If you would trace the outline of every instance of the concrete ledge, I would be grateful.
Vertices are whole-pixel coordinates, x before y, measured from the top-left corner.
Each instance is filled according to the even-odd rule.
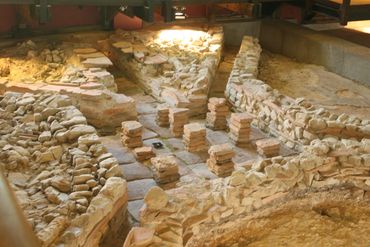
[[[370,78],[369,74],[370,62],[370,49],[350,42],[342,39],[330,36],[293,24],[274,20],[265,20],[261,22],[260,38],[260,42],[263,48],[296,59],[301,62],[310,63],[321,65],[333,72],[345,77],[362,83],[370,86]]]

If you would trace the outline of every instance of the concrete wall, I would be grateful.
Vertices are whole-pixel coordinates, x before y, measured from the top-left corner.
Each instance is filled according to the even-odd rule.
[[[263,48],[275,53],[279,53],[286,56],[297,59],[298,61],[320,65],[324,66],[331,71],[345,77],[362,83],[370,86],[370,49],[350,42],[342,39],[330,36],[293,24],[274,20],[266,20],[261,22],[260,37],[260,42]]]
[[[260,21],[255,21],[253,22],[243,22],[223,23],[225,44],[227,45],[236,46],[240,46],[244,36],[246,35],[255,37],[259,37],[260,31]]]

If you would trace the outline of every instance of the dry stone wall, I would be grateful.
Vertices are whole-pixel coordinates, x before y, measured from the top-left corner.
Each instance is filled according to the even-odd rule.
[[[83,246],[87,243],[98,243],[107,230],[108,222],[114,217],[114,213],[127,206],[127,186],[117,161],[105,148],[101,143],[94,127],[87,125],[87,120],[77,108],[73,106],[70,98],[64,95],[59,95],[48,93],[32,94],[6,93],[0,100],[0,121],[1,129],[0,146],[1,150],[0,165],[16,195],[19,203],[27,219],[40,241],[42,246],[51,246],[57,243],[62,243],[66,246]]]
[[[236,110],[249,113],[255,116],[254,124],[261,129],[278,137],[285,142],[288,147],[293,148],[300,149],[302,145],[307,145],[313,140],[318,138],[320,139],[328,135],[346,138],[353,138],[360,139],[364,137],[370,137],[370,121],[357,118],[346,114],[336,115],[322,108],[318,109],[303,98],[293,99],[281,94],[262,81],[257,79],[258,73],[258,66],[261,50],[257,40],[246,36],[243,40],[227,85],[225,94]]]
[[[138,83],[145,89],[159,100],[167,102],[172,106],[182,108],[191,106],[191,115],[200,115],[206,113],[207,95],[211,84],[214,78],[221,56],[223,41],[223,28],[218,26],[205,29],[188,28],[177,28],[160,30],[160,31],[147,29],[131,32],[123,32],[119,30],[111,36],[108,42],[112,60],[134,81]]]

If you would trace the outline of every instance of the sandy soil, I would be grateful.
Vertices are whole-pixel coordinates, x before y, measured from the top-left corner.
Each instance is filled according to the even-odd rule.
[[[5,77],[10,81],[30,83],[45,82],[49,83],[50,82],[59,80],[66,68],[66,65],[76,65],[80,63],[77,57],[73,55],[73,47],[89,47],[90,45],[86,43],[78,43],[59,41],[53,41],[42,39],[40,41],[32,42],[30,41],[24,41],[16,46],[0,50],[0,77]],[[63,54],[58,56],[62,59],[57,63],[45,60],[45,50],[53,51],[57,50]]]
[[[285,246],[331,246],[335,247],[340,246],[364,246],[368,244],[370,240],[369,236],[370,228],[368,223],[370,215],[368,209],[360,208],[343,208],[336,207],[326,210],[333,213],[333,215],[325,213],[321,214],[315,210],[294,212],[290,214],[280,215],[273,219],[273,220],[281,223],[274,226],[277,228],[268,229],[271,231],[260,239],[247,245],[250,247]],[[348,218],[343,217],[335,214],[341,210],[345,210]],[[354,214],[353,216],[349,214]]]
[[[368,246],[370,242],[370,210],[368,206],[369,198],[361,189],[343,188],[331,188],[327,190],[321,189],[321,191],[293,191],[285,197],[280,198],[273,204],[261,209],[247,213],[243,216],[239,215],[233,220],[219,224],[216,228],[212,227],[204,231],[193,239],[189,246],[208,246],[209,241],[213,244],[215,243],[209,240],[215,240],[219,246],[242,247],[276,247],[274,246],[285,247],[308,247],[325,246],[336,247],[359,246]]]
[[[304,97],[316,105],[325,107],[338,114],[345,113],[352,114],[363,119],[370,119],[370,88],[367,87],[328,71],[323,67],[315,65],[302,63],[297,62],[289,58],[279,55],[264,51],[260,61],[260,65],[259,78],[278,90],[284,94],[295,98],[300,97]]]

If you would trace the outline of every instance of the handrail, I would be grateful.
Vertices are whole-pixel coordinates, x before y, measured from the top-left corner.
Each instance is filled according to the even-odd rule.
[[[0,246],[19,247],[39,247],[40,243],[39,242],[23,214],[23,213],[16,200],[15,195],[2,171],[0,170]]]

